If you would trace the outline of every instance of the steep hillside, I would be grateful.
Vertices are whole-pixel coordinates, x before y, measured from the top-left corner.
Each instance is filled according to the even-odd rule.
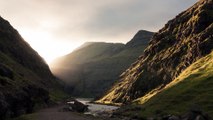
[[[147,45],[149,41],[153,34],[154,33],[146,31],[140,30],[130,42],[125,45],[124,44],[102,43],[94,42],[86,43],[79,48],[73,52],[63,57],[58,59],[50,65],[52,72],[58,77],[64,80],[67,84],[67,90],[71,92],[74,96],[89,97],[96,97],[103,93],[107,89],[111,86],[114,81],[118,78],[119,74],[128,67],[130,66],[130,64],[138,58],[138,56],[142,54],[144,49]]]
[[[177,16],[172,20],[171,20],[157,33],[153,37],[150,43],[143,56],[121,75],[120,80],[110,89],[106,95],[101,98],[98,102],[105,103],[128,103],[135,99],[136,99],[145,95],[154,89],[161,89],[180,75],[180,73],[193,63],[202,57],[208,54],[212,51],[213,47],[213,9],[213,0],[201,0],[190,8]]]
[[[137,110],[136,110],[134,105],[127,109],[128,108],[120,109],[122,110],[118,111],[124,115],[131,115],[137,113],[138,117],[142,117],[159,116],[171,114],[176,115],[182,115],[186,113],[191,109],[192,110],[199,110],[203,111],[212,117],[213,117],[213,88],[212,90],[213,82],[213,51],[212,53],[202,58],[201,59],[194,63],[185,70],[173,81],[166,86],[161,90],[159,91],[151,92],[145,96],[138,99],[135,102],[139,104],[143,104],[139,107],[137,104]],[[154,93],[158,92],[158,94]]]
[[[3,119],[7,117],[14,117],[24,113],[28,113],[33,112],[37,108],[49,104],[51,98],[55,98],[55,92],[48,92],[54,90],[60,92],[60,87],[57,82],[55,77],[51,73],[49,68],[42,58],[27,44],[19,34],[9,23],[9,22],[0,17],[0,109],[0,119]]]

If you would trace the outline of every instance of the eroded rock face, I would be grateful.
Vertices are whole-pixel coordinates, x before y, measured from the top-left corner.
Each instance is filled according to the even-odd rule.
[[[171,20],[157,33],[153,37],[149,45],[146,49],[144,55],[137,60],[134,64],[121,75],[120,79],[116,85],[110,90],[108,92],[99,102],[110,103],[127,103],[135,99],[144,95],[152,90],[156,88],[161,88],[173,80],[184,70],[195,61],[211,52],[213,48],[213,0],[201,0],[193,6],[180,14],[175,18]]]

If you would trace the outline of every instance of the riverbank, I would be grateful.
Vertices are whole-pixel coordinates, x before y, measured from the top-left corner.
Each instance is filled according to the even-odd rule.
[[[94,100],[91,98],[78,98],[75,100],[79,101],[84,104],[88,106],[88,111],[84,112],[85,113],[83,114],[90,115],[97,117],[110,117],[114,114],[112,113],[120,107],[118,106],[111,105],[97,104],[92,102],[90,102]]]

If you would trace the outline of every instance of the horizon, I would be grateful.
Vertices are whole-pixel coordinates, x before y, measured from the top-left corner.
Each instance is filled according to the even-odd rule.
[[[46,0],[44,2],[32,0],[33,1],[27,1],[21,0],[20,2],[9,0],[7,2],[3,1],[0,1],[1,8],[0,9],[0,13],[3,18],[8,20],[14,28],[18,30],[21,35],[31,46],[35,50],[42,56],[49,65],[54,59],[68,54],[79,47],[86,42],[96,42],[119,43],[126,43],[140,30],[144,30],[156,32],[160,29],[171,19],[194,4],[198,0],[190,0],[186,1],[182,0],[163,0],[156,2],[152,2],[155,0],[147,1],[135,1],[133,2],[129,0],[121,1],[123,0],[113,1],[103,1],[90,4],[94,0],[84,1],[73,1],[64,0],[60,1],[58,0],[54,1]]]

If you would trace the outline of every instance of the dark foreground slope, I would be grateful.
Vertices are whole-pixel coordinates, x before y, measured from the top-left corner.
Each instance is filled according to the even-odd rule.
[[[56,76],[64,80],[67,84],[67,90],[71,92],[72,95],[84,97],[96,97],[103,93],[107,89],[108,89],[121,73],[124,70],[129,67],[131,63],[135,61],[138,57],[138,56],[142,54],[145,47],[147,47],[149,41],[153,34],[154,33],[142,30],[136,34],[132,40],[125,45],[123,44],[106,43],[102,43],[94,42],[86,43],[81,47],[73,52],[63,57],[58,59],[50,65],[51,69]]]
[[[0,17],[0,119],[3,119],[7,117],[14,117],[24,113],[29,113],[34,111],[38,107],[46,105],[50,103],[50,95],[54,99],[55,91],[53,95],[49,92],[53,90],[60,91],[60,87],[57,83],[55,78],[50,71],[49,68],[42,58],[27,44],[19,34],[9,23],[9,22]]]
[[[98,102],[105,103],[127,103],[133,100],[145,95],[154,89],[161,89],[172,81],[181,74],[180,73],[193,63],[202,57],[208,54],[212,51],[213,47],[213,0],[201,0],[190,8],[180,14],[175,18],[171,20],[157,33],[153,37],[148,47],[145,51],[144,55],[128,69],[122,74],[120,79],[108,92],[105,96],[101,98]]]

